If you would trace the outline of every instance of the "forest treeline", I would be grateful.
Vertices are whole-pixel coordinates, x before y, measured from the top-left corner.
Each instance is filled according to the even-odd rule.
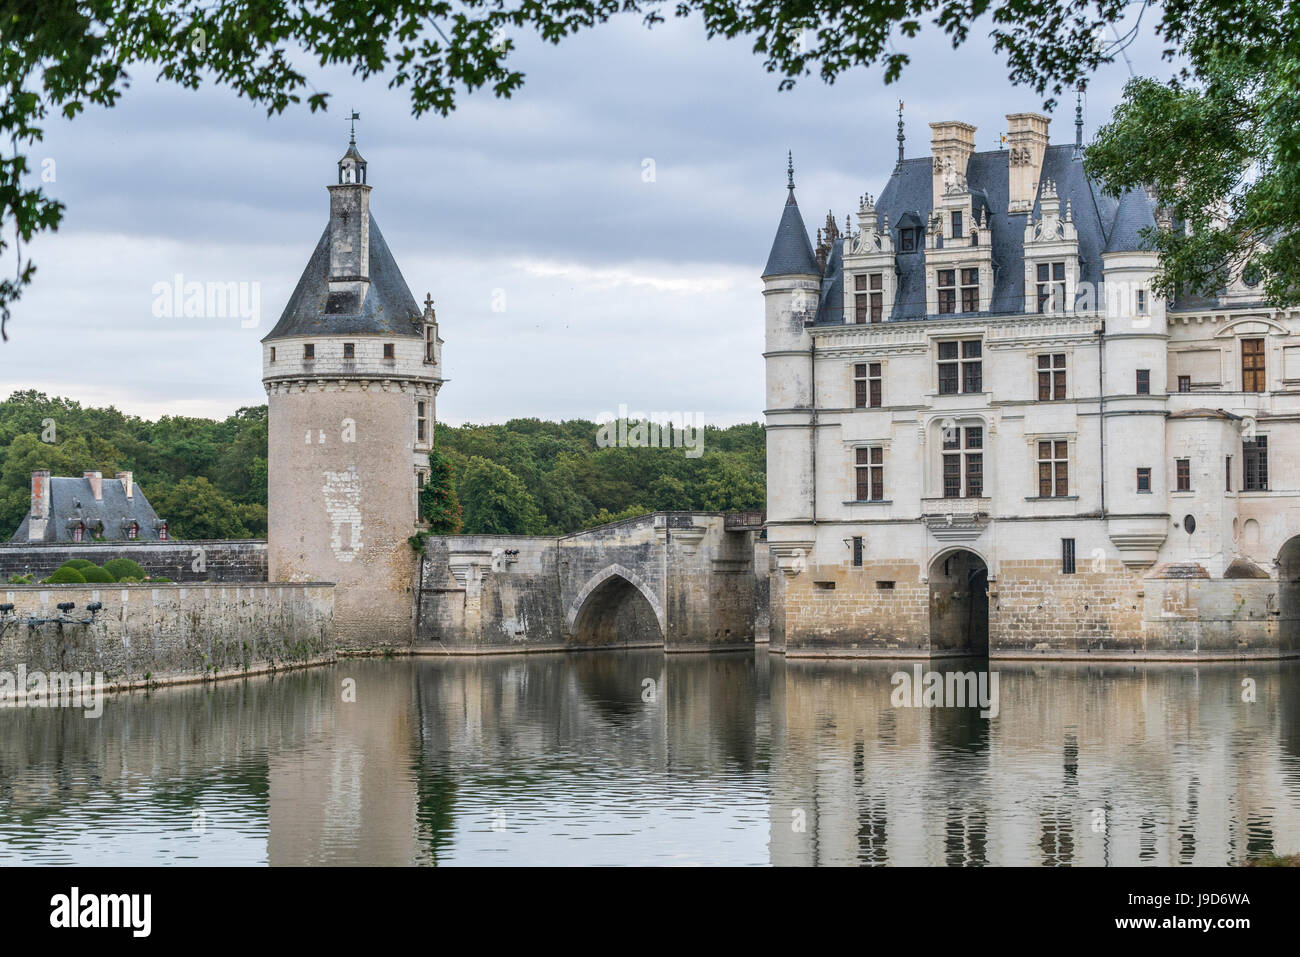
[[[441,472],[453,494],[445,497],[458,512],[439,524],[444,531],[458,523],[463,533],[559,534],[651,510],[731,510],[763,508],[765,491],[765,439],[760,423],[703,429],[701,455],[691,458],[683,448],[598,447],[598,424],[584,420],[515,419],[503,424],[436,427],[435,477]],[[30,507],[30,472],[43,468],[67,477],[93,468],[108,474],[130,469],[174,538],[259,538],[266,534],[267,406],[243,407],[222,421],[173,415],[150,421],[111,408],[96,408],[34,391],[19,391],[0,404],[0,540],[8,540]]]

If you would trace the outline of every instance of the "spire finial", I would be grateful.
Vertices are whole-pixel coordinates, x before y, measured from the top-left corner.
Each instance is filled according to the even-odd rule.
[[[900,167],[904,159],[904,143],[905,141],[903,116],[904,102],[900,99],[898,106],[898,124],[897,128],[898,154],[898,164]]]
[[[792,151],[788,151],[788,158],[787,171],[788,177],[787,188],[793,190],[795,187],[793,176],[793,170]]]
[[[355,135],[355,121],[360,119],[360,114],[354,110],[350,112],[350,146],[356,146]]]
[[[1083,127],[1082,104],[1082,89],[1081,87],[1076,90],[1076,103],[1075,130],[1076,134],[1075,145],[1075,158],[1081,157],[1083,148]]]

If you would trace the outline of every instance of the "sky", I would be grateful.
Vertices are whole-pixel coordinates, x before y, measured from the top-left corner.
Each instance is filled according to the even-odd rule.
[[[886,86],[879,68],[860,68],[829,86],[810,76],[784,92],[746,41],[707,40],[699,20],[671,21],[649,29],[627,16],[552,46],[520,34],[514,61],[527,77],[511,100],[461,92],[453,115],[413,117],[406,93],[338,70],[309,72],[314,88],[332,93],[328,113],[297,108],[272,118],[223,87],[185,91],[137,69],[130,90],[113,109],[92,108],[73,121],[53,120],[28,156],[67,209],[62,227],[25,248],[38,265],[35,281],[14,308],[0,352],[0,395],[29,388],[154,419],[165,414],[219,417],[265,401],[258,341],[272,329],[328,219],[327,186],[348,143],[348,111],[360,112],[356,141],[368,164],[372,211],[417,301],[433,295],[445,347],[438,419],[452,424],[498,422],[517,417],[594,419],[627,411],[691,415],[716,424],[761,421],[763,406],[763,311],[760,276],[785,200],[786,152],[793,151],[798,200],[812,238],[830,209],[842,225],[863,192],[880,193],[897,158],[896,105],[904,100],[908,157],[929,155],[929,122],[958,119],[977,125],[976,149],[996,149],[1008,113],[1042,109],[1041,96],[1007,82],[1005,64],[979,32],[957,52],[932,28],[904,47],[914,58],[899,82]],[[1131,74],[1168,75],[1149,29],[1120,61],[1098,71],[1085,98],[1085,137],[1104,122]],[[243,306],[217,318],[156,315],[178,275],[183,283],[238,284]],[[1052,116],[1052,143],[1074,141],[1074,97],[1067,97]]]

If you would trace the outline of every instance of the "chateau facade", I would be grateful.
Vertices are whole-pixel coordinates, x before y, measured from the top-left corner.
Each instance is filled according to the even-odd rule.
[[[901,120],[899,160],[878,198],[865,196],[843,236],[831,218],[814,250],[795,200],[793,170],[775,242],[764,272],[767,454],[772,648],[793,655],[1138,657],[1296,654],[1300,495],[1296,479],[1300,432],[1300,313],[1265,306],[1252,274],[1240,275],[1214,300],[1165,301],[1150,289],[1159,267],[1143,231],[1171,227],[1143,189],[1112,196],[1083,172],[1080,121],[1073,144],[1050,145],[1048,117],[1024,112],[1009,116],[1006,149],[976,152],[973,126],[959,122],[932,123],[931,155],[904,159]]]

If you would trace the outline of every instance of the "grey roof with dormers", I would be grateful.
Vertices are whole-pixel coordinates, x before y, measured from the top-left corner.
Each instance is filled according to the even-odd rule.
[[[820,276],[822,271],[819,267],[794,195],[794,189],[790,188],[777,233],[774,239],[766,266],[762,274],[763,278],[780,275],[805,275]]]
[[[293,336],[314,335],[379,335],[423,337],[422,314],[372,214],[369,229],[369,281],[365,296],[358,309],[356,303],[328,297],[329,251],[330,230],[327,225],[299,281],[275,327],[262,341]]]
[[[1120,201],[1114,225],[1109,235],[1105,252],[1122,252],[1145,251],[1150,249],[1150,245],[1141,233],[1145,229],[1154,229],[1156,225],[1151,203],[1146,190],[1139,186],[1126,191]]]
[[[1130,208],[1119,218],[1120,201],[1086,176],[1072,144],[1047,147],[1039,180],[1054,181],[1063,212],[1068,201],[1078,235],[1081,283],[1100,283],[1102,276],[1101,256],[1112,236],[1122,243],[1135,224],[1154,225],[1153,210],[1144,190],[1138,190],[1129,200]],[[967,168],[968,188],[972,196],[972,217],[984,213],[992,231],[993,287],[990,315],[1024,312],[1024,235],[1027,213],[1009,213],[1009,151],[998,150],[973,153]],[[887,216],[897,250],[899,225],[910,224],[924,228],[933,211],[932,159],[926,157],[904,160],[895,169],[875,205],[878,217]],[[888,322],[925,319],[925,256],[922,248],[910,253],[896,253],[895,260],[898,276],[897,294]],[[843,258],[838,246],[828,259],[816,325],[843,324]],[[773,274],[772,261],[781,245],[790,208],[789,201],[765,276]],[[816,275],[815,260],[808,245],[809,269]],[[1032,216],[1041,217],[1040,203],[1036,200]],[[807,243],[800,218],[799,231]],[[794,272],[783,262],[782,271]]]
[[[138,523],[138,541],[159,541],[158,527],[160,520],[138,483],[133,484],[133,496],[128,499],[120,479],[105,476],[101,482],[101,501],[94,500],[89,479],[84,477],[50,477],[49,482],[51,501],[50,517],[44,537],[38,541],[49,543],[73,542],[73,527],[80,520],[86,527],[84,540],[90,542],[99,522],[103,522],[102,539],[109,541],[125,541],[129,539],[122,523],[134,521]],[[10,541],[29,542],[30,509]]]

